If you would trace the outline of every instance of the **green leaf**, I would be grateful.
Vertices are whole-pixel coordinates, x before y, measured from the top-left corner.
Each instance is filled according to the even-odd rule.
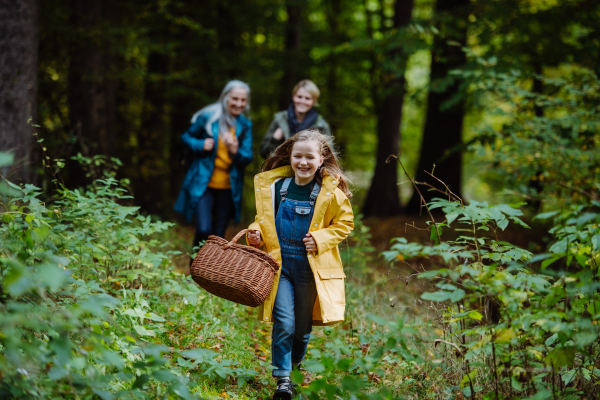
[[[388,321],[383,318],[370,313],[366,316],[376,323],[380,325],[386,325]]]
[[[342,386],[343,389],[351,393],[359,393],[360,389],[364,386],[365,383],[363,378],[358,377],[354,376],[349,376],[347,375],[342,378],[341,382]]]
[[[99,388],[93,388],[92,386],[91,390],[100,397],[104,400],[113,400],[115,397],[110,392],[98,389]]]
[[[460,289],[453,291],[451,298],[450,298],[453,304],[459,301],[465,297],[466,295],[465,291],[461,289]]]
[[[60,288],[67,277],[68,276],[68,272],[62,268],[54,265],[42,265],[37,268],[37,275],[44,284],[49,287],[50,291],[55,291]]]
[[[460,214],[457,212],[450,212],[446,214],[447,222],[448,226],[449,225],[454,221],[456,220],[456,219]]]
[[[292,382],[298,385],[302,385],[304,381],[304,376],[302,372],[299,370],[296,369],[292,370],[291,376]]]
[[[562,257],[558,256],[556,256],[549,259],[544,260],[541,264],[541,268],[544,269],[548,267],[550,265]]]
[[[508,225],[509,224],[509,220],[505,218],[506,219],[499,220],[497,223],[497,225],[500,229],[505,230],[505,229]]]
[[[442,302],[446,300],[451,299],[454,293],[454,292],[443,291],[439,291],[437,292],[427,292],[422,294],[421,298],[425,300],[435,301],[438,302]]]
[[[567,347],[557,348],[548,353],[548,354],[545,360],[547,364],[551,364],[555,368],[559,368],[563,366],[572,366],[575,358],[575,349],[572,345]]]
[[[431,227],[430,240],[434,242],[434,243],[439,245],[442,234],[442,227],[438,224],[435,225]],[[436,230],[437,228],[437,232],[436,234]]]
[[[351,358],[343,358],[339,360],[337,364],[337,367],[340,371],[347,372],[350,368],[353,363],[353,359]]]
[[[177,379],[176,375],[175,375],[169,371],[165,370],[157,370],[152,373],[152,377],[157,380],[163,382],[170,382]]]
[[[0,152],[0,167],[9,166],[13,164],[14,160],[14,154],[10,153],[2,152]]]
[[[447,300],[452,296],[452,292],[448,292],[441,290],[443,291],[431,292],[422,293],[421,298],[425,300],[441,302]]]
[[[132,386],[132,389],[142,389],[145,384],[149,381],[150,377],[150,376],[146,374],[141,374],[143,375],[138,376]]]
[[[552,211],[550,212],[540,213],[534,217],[534,221],[536,219],[546,219],[550,218],[559,213],[559,211]]]
[[[469,317],[478,321],[481,321],[483,317],[483,315],[477,311],[470,311],[468,314]]]
[[[211,350],[207,349],[196,348],[198,349],[187,350],[180,353],[182,356],[193,359],[203,359],[212,357],[215,353]]]
[[[477,370],[475,367],[469,374],[465,374],[462,380],[461,379],[460,387],[463,388],[469,386],[469,382],[474,380],[476,375],[477,375]]]
[[[318,373],[324,371],[325,369],[324,365],[320,362],[315,360],[305,360],[307,361],[303,361],[303,365],[306,370],[310,372]]]
[[[159,296],[169,292],[171,289],[171,285],[169,284],[164,284],[159,291]]]
[[[596,251],[600,251],[600,234],[596,234],[598,235],[594,235],[591,239],[591,242],[594,250]]]
[[[67,335],[62,335],[57,338],[51,341],[51,346],[56,354],[59,365],[63,366],[67,365],[71,358],[71,350],[73,345],[71,341]]]
[[[494,340],[497,343],[503,344],[507,344],[510,343],[511,339],[515,337],[516,336],[515,332],[511,329],[502,329],[496,333]]]

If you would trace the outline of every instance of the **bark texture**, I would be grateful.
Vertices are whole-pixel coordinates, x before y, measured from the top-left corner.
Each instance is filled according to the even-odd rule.
[[[398,155],[400,143],[400,128],[402,117],[402,109],[405,92],[405,81],[404,72],[407,60],[399,48],[387,55],[387,56],[396,60],[396,69],[403,72],[399,74],[384,71],[382,79],[382,89],[387,93],[378,105],[377,110],[377,131],[378,141],[376,157],[376,165],[371,185],[363,209],[363,215],[368,216],[386,217],[400,214],[402,212],[398,187],[398,167],[396,162],[385,163],[390,154]],[[412,14],[413,0],[397,0],[394,7],[393,27],[397,29],[404,27],[410,23]]]
[[[437,0],[435,10],[439,30],[442,34],[435,37],[432,55],[430,86],[425,124],[419,161],[415,178],[419,182],[426,182],[442,190],[445,188],[440,183],[425,172],[434,170],[434,175],[445,183],[453,193],[462,198],[462,136],[464,113],[464,102],[460,93],[461,80],[450,80],[448,72],[466,64],[466,57],[462,49],[466,41],[469,0]],[[418,213],[421,209],[421,199],[415,190],[407,208],[408,213]],[[427,202],[436,197],[445,197],[442,193],[427,190],[424,188],[420,190]],[[451,39],[456,45],[447,44]]]
[[[31,125],[27,122],[31,118],[36,121],[36,102],[38,78],[39,6],[39,0],[0,0],[0,151],[13,153],[15,157],[14,165],[10,169],[6,168],[2,173],[7,178],[14,181],[31,182],[33,175],[33,169],[31,164],[33,139]]]
[[[153,214],[163,213],[170,208],[171,158],[169,113],[166,93],[167,89],[165,77],[168,73],[168,57],[160,53],[151,53],[147,62],[148,76],[146,80],[142,116],[141,130],[138,139],[137,175],[134,184],[135,202],[146,211]]]
[[[100,33],[110,27],[116,12],[114,0],[72,0],[72,21],[76,33],[71,44],[69,76],[69,117],[71,126],[78,138],[81,152],[87,156],[97,154],[115,156],[115,132],[117,113],[117,82],[114,76],[116,60],[116,55],[109,51],[110,34]]]
[[[286,8],[288,16],[286,30],[284,64],[284,71],[281,83],[281,88],[279,104],[279,110],[287,109],[291,101],[291,92],[295,84],[300,80],[299,71],[301,67],[301,60],[302,56],[301,52],[302,34],[302,12],[305,5],[303,0],[286,0]]]

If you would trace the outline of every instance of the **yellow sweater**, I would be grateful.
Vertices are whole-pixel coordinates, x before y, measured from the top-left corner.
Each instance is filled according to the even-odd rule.
[[[208,184],[208,188],[219,189],[230,189],[231,187],[229,171],[232,161],[226,145],[222,140],[222,135],[219,134],[217,146],[217,151],[213,173]],[[232,127],[231,132],[235,136],[235,131]]]

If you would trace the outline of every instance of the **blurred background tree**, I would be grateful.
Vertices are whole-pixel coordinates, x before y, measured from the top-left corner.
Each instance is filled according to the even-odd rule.
[[[1,0],[2,22],[2,48],[10,48],[10,38],[18,43],[22,53],[2,51],[2,123],[16,122],[0,131],[2,150],[13,150],[30,171],[21,176],[47,184],[36,162],[27,117],[32,115],[50,155],[67,163],[62,175],[69,188],[88,184],[85,174],[70,158],[78,153],[88,156],[102,154],[123,160],[122,177],[127,179],[136,203],[147,213],[173,218],[172,207],[184,174],[183,151],[179,137],[189,126],[192,113],[216,99],[227,80],[240,78],[251,85],[255,145],[259,143],[274,113],[290,104],[292,87],[299,79],[312,79],[322,91],[319,110],[330,123],[345,164],[355,182],[355,203],[368,216],[383,217],[420,211],[419,203],[409,185],[399,185],[398,166],[384,163],[389,154],[398,154],[416,180],[439,186],[425,171],[431,171],[465,199],[493,200],[501,187],[517,188],[531,198],[542,192],[541,171],[518,185],[480,167],[481,158],[470,150],[474,139],[480,140],[479,127],[490,125],[499,128],[507,121],[492,112],[504,103],[475,89],[478,84],[456,71],[481,68],[478,59],[492,60],[498,71],[520,71],[519,85],[550,96],[543,79],[565,76],[578,67],[600,72],[600,34],[597,28],[600,5],[593,1],[498,0],[209,0],[201,3],[181,0],[122,1],[34,0],[17,4]],[[246,185],[245,218],[253,218],[252,185]],[[17,81],[19,104],[6,101],[12,89],[8,83]],[[527,103],[533,116],[544,117],[544,105]],[[246,173],[250,178],[262,162],[258,154]],[[18,137],[22,146],[11,143]],[[428,200],[434,193],[425,191]],[[542,203],[531,200],[536,208]]]

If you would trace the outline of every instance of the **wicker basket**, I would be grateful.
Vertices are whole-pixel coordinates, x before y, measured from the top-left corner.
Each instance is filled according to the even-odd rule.
[[[254,230],[246,229],[241,231],[229,242],[217,236],[211,235],[195,257],[190,270],[191,275],[195,282],[207,291],[222,298],[241,304],[253,307],[258,306],[264,302],[271,291],[275,274],[279,268],[277,261],[266,253],[255,248],[235,243],[243,235]]]

